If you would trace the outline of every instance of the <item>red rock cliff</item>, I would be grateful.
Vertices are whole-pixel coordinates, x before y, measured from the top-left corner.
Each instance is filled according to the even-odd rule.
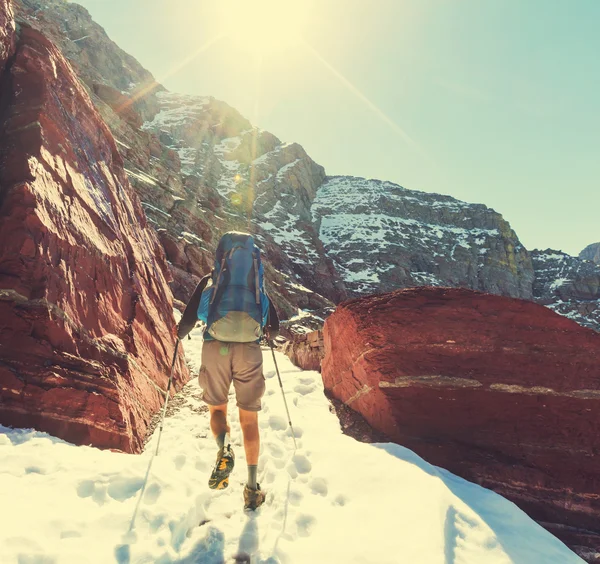
[[[333,395],[363,415],[371,425],[433,463],[506,496],[572,546],[600,549],[600,335],[533,303],[460,289],[436,288],[416,288],[344,302],[325,323],[324,334],[326,355],[321,367],[325,386]]]
[[[12,42],[0,33],[5,66],[1,81],[2,94],[0,148],[0,424],[38,428],[75,443],[140,452],[151,415],[162,405],[175,343],[172,298],[167,283],[164,254],[146,220],[137,197],[130,188],[113,138],[62,54],[41,33],[22,26],[13,55],[4,47]],[[180,354],[176,369],[175,389],[187,381],[188,373]],[[0,29],[11,29],[10,13],[4,0],[0,0]]]

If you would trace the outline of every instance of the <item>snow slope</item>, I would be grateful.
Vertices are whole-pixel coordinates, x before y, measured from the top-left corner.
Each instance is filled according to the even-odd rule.
[[[392,444],[367,445],[343,435],[324,395],[319,373],[300,371],[278,352],[277,357],[298,439],[298,452],[294,452],[272,358],[265,350],[266,394],[260,420],[262,439],[259,479],[268,493],[266,504],[252,515],[243,512],[242,491],[246,473],[238,416],[231,412],[232,437],[237,458],[229,490],[214,493],[206,485],[216,452],[195,378],[171,404],[179,406],[165,422],[160,454],[154,461],[133,534],[127,534],[157,437],[155,432],[143,455],[137,456],[74,446],[40,432],[0,428],[0,560],[3,564],[108,563],[208,564],[225,562],[288,563],[313,562],[443,564],[572,564],[584,562],[507,500],[493,493],[430,465],[405,448]],[[198,369],[201,337],[196,329],[193,340],[184,342],[190,364]]]

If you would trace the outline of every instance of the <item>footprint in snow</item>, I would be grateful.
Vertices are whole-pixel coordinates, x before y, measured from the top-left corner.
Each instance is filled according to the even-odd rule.
[[[312,469],[312,465],[309,459],[305,455],[299,454],[295,454],[292,459],[294,464],[295,468],[299,474],[305,474],[309,473]]]
[[[107,486],[101,482],[90,480],[82,480],[77,487],[77,494],[82,498],[90,497],[94,502],[100,506],[106,502],[107,492]]]
[[[77,488],[77,493],[79,497],[83,498],[90,497],[94,493],[95,487],[95,482],[91,480],[85,480],[80,482]]]
[[[272,458],[281,458],[285,456],[285,452],[283,448],[277,443],[273,442],[268,442],[267,446],[269,453]]]
[[[156,503],[161,494],[162,490],[161,486],[156,483],[152,483],[147,489],[144,495],[144,503],[145,503],[150,505]]]
[[[264,372],[264,377],[267,379],[269,379],[275,376],[276,372],[274,371],[266,371],[268,372]]]
[[[313,478],[309,484],[310,487],[313,494],[320,495],[325,497],[328,493],[328,489],[327,482],[324,478]]]
[[[290,491],[288,497],[289,502],[291,505],[298,506],[300,505],[302,501],[304,496],[302,492],[300,490],[296,489],[290,489]]]
[[[110,497],[118,501],[124,501],[136,495],[143,485],[143,479],[138,477],[134,478],[128,478],[117,475],[111,478],[108,485],[107,492]]]
[[[280,470],[284,468],[286,463],[285,460],[279,458],[274,458],[270,461],[272,461],[272,463],[275,467],[276,468]]]
[[[302,384],[299,384],[294,387],[294,392],[295,392],[301,395],[307,395],[314,391],[314,386]]]
[[[272,430],[277,430],[281,431],[285,430],[288,426],[288,424],[284,417],[274,415],[269,417],[268,423]]]
[[[302,537],[309,537],[316,523],[316,519],[312,515],[304,514],[299,514],[296,519],[296,525],[298,529],[298,535]]]
[[[175,467],[177,470],[181,470],[185,464],[187,459],[186,455],[182,454],[176,456],[173,460]]]
[[[306,385],[310,385],[315,383],[315,378],[313,377],[307,377],[306,376],[298,378],[298,381],[302,384]]]

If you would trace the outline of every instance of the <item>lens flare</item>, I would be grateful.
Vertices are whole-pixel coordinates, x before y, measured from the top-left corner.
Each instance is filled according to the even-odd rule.
[[[300,36],[309,19],[309,2],[301,0],[225,0],[220,3],[220,28],[227,37],[245,50],[261,56],[272,54],[289,47],[296,46],[300,43]]]

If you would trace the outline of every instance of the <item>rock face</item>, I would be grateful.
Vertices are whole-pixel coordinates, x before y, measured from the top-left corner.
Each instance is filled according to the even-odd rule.
[[[409,190],[390,182],[349,177],[330,177],[321,187],[312,206],[312,214],[323,244],[339,270],[347,287],[355,296],[412,286],[458,286],[531,300],[533,272],[529,255],[510,226],[499,214],[483,205],[465,203],[450,197]]]
[[[288,356],[295,365],[305,370],[321,371],[321,363],[325,353],[322,330],[317,330],[301,335],[293,335],[291,339],[286,342],[283,347],[282,352]]]
[[[332,304],[325,299],[336,300],[345,295],[345,290],[331,262],[326,256],[311,222],[310,205],[324,177],[323,168],[316,164],[299,145],[283,143],[272,134],[255,128],[233,108],[210,97],[185,96],[162,91],[156,95],[161,109],[153,120],[144,124],[143,129],[158,136],[164,146],[179,157],[185,193],[175,207],[164,212],[164,206],[147,205],[146,210],[153,223],[166,230],[175,245],[200,234],[202,240],[180,251],[179,256],[192,267],[199,259],[188,254],[196,248],[204,261],[210,262],[220,234],[229,229],[244,229],[255,233],[274,269],[269,278],[274,283],[272,291],[291,304],[290,315],[298,307],[316,309]],[[170,261],[179,266],[178,259],[170,256]],[[186,211],[186,215],[176,214],[179,209]]]
[[[15,25],[12,8],[10,0],[0,0],[0,74],[3,70],[9,58],[13,54],[15,37]]]
[[[0,424],[33,427],[75,443],[139,453],[152,415],[162,405],[175,343],[175,325],[172,310],[172,298],[167,282],[168,269],[161,246],[146,220],[137,196],[131,191],[115,141],[71,68],[58,49],[40,33],[24,25],[20,29],[15,55],[8,60],[1,78],[2,93],[0,151]],[[180,388],[189,376],[180,354],[176,363],[175,389]]]
[[[582,325],[600,332],[600,264],[588,259],[582,259],[581,256],[594,256],[593,246],[586,248],[578,258],[559,251],[549,250],[531,252],[535,272],[534,291],[534,299],[539,303],[545,305],[560,314],[570,318]]]
[[[324,334],[326,354],[321,368],[325,387],[332,395],[362,414],[375,429],[379,430],[431,462],[492,489],[510,499],[583,554],[583,547],[600,552],[600,339],[600,335],[535,303],[460,289],[419,287],[345,302],[325,321]]]
[[[68,56],[96,106],[114,134],[130,181],[139,195],[150,222],[158,232],[172,271],[172,288],[177,299],[187,301],[200,277],[212,268],[213,253],[221,233],[235,228],[252,231],[265,252],[269,291],[284,318],[297,316],[299,309],[321,316],[333,306],[332,301],[346,298],[344,284],[324,251],[310,220],[310,203],[324,176],[324,170],[309,158],[299,145],[282,143],[273,135],[254,127],[232,107],[213,98],[188,96],[167,92],[137,61],[119,49],[81,6],[60,0],[16,0],[18,18],[49,35]]]
[[[579,258],[583,260],[591,261],[597,264],[600,264],[600,242],[587,246],[579,255]]]
[[[209,97],[179,95],[167,91],[135,59],[120,49],[82,7],[64,0],[14,0],[18,18],[51,38],[69,59],[95,105],[115,137],[129,180],[139,195],[150,223],[158,233],[171,268],[171,286],[177,300],[187,301],[200,277],[212,267],[212,256],[221,232],[239,228],[253,232],[265,252],[268,288],[283,318],[295,319],[288,327],[301,334],[316,327],[332,306],[348,297],[423,285],[463,287],[532,300],[534,274],[530,257],[503,216],[482,205],[467,204],[446,196],[406,190],[392,183],[346,177],[326,177],[323,168],[312,160],[298,144],[282,142],[272,134],[257,128],[228,104]],[[594,325],[595,321],[583,313],[581,319]]]

